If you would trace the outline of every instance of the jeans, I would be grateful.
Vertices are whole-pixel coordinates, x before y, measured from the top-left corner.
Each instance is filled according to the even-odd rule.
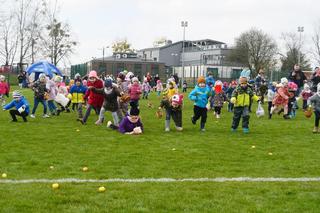
[[[320,111],[314,111],[315,117],[315,127],[319,127],[320,113]]]
[[[41,103],[43,105],[44,109],[43,114],[47,114],[47,104],[45,99],[38,98],[34,97],[34,106],[32,110],[32,114],[35,114],[37,108],[39,103]]]
[[[49,100],[47,101],[48,103],[48,107],[51,113],[57,112],[56,111],[56,107],[53,100]]]
[[[87,120],[89,116],[92,109],[94,109],[97,115],[99,115],[100,111],[100,108],[99,107],[95,107],[89,104],[87,104],[87,109],[85,114],[82,120],[84,124],[85,123],[86,123]]]

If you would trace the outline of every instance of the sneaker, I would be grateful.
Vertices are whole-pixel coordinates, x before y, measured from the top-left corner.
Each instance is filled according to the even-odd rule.
[[[216,118],[219,119],[220,119],[220,115],[218,114],[216,114]]]
[[[290,116],[287,114],[282,116],[284,117],[282,118],[286,119],[290,119]]]
[[[99,119],[94,123],[97,125],[101,125],[102,123],[103,122]],[[111,122],[110,120],[109,122]],[[108,127],[108,124],[107,125]]]
[[[170,130],[170,128],[165,128],[165,132],[169,132]]]
[[[205,128],[203,128],[199,131],[204,132],[206,131]]]
[[[181,127],[176,127],[177,132],[178,131],[182,131],[184,129]]]
[[[112,124],[112,122],[110,121],[107,122],[107,127],[110,128]],[[98,121],[99,121],[99,120],[98,119]],[[97,124],[97,123],[96,122],[96,124]]]
[[[231,132],[236,132],[236,129],[232,128],[231,127]]]
[[[33,114],[30,115],[31,118],[35,118],[35,115]]]
[[[318,127],[314,127],[313,131],[311,132],[316,133],[320,132],[319,131],[319,128]]]
[[[49,118],[51,117],[47,114],[45,114],[41,117],[45,118]]]
[[[243,133],[248,134],[249,133],[249,129],[247,128],[243,128]]]

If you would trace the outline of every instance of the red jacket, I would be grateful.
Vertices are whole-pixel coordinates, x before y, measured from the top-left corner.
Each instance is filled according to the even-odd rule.
[[[88,102],[87,103],[95,107],[97,107],[101,108],[104,100],[103,94],[99,94],[93,91],[88,89],[86,93],[85,98],[88,98]],[[87,85],[88,87],[92,86],[96,88],[96,89],[100,89],[104,87],[103,85],[103,81],[102,81],[98,79],[94,82],[92,82],[88,81]]]
[[[0,95],[4,95],[9,93],[9,87],[7,83],[5,82],[0,82]]]
[[[128,93],[129,91],[130,96],[130,100],[138,100],[140,99],[140,95],[142,92],[141,93],[141,88],[140,84],[132,84],[129,88]]]

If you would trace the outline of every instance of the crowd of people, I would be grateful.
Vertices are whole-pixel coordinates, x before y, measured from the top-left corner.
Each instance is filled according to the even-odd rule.
[[[98,77],[97,72],[93,70],[84,78],[77,73],[69,83],[64,82],[62,77],[56,76],[51,79],[44,74],[40,74],[38,79],[30,85],[34,93],[33,107],[30,111],[30,105],[21,92],[15,89],[12,94],[13,100],[6,105],[6,97],[9,97],[10,88],[4,76],[0,76],[0,102],[5,110],[9,110],[13,122],[17,122],[17,116],[22,117],[23,121],[27,123],[27,117],[36,118],[35,114],[39,104],[43,105],[43,119],[52,116],[58,116],[63,112],[69,113],[72,111],[77,112],[77,120],[82,126],[86,124],[92,110],[98,115],[95,125],[102,125],[105,121],[105,113],[110,111],[113,121],[107,121],[107,127],[125,134],[142,134],[144,129],[140,116],[140,110],[139,103],[140,99],[148,99],[151,91],[155,91],[159,101],[159,106],[156,113],[158,117],[162,117],[162,111],[165,110],[165,131],[170,131],[170,121],[172,117],[177,131],[183,131],[182,116],[184,94],[188,91],[186,82],[182,82],[182,94],[178,88],[179,80],[175,76],[171,76],[164,85],[158,76],[152,78],[149,73],[141,80],[131,72],[124,71],[119,73],[115,80],[110,76]],[[283,119],[291,119],[295,117],[298,106],[298,99],[302,99],[302,109],[309,118],[312,107],[315,117],[314,133],[320,133],[319,125],[320,113],[320,69],[316,68],[309,82],[304,74],[300,69],[299,65],[295,65],[293,70],[289,73],[288,78],[281,78],[281,82],[268,82],[263,69],[259,69],[257,77],[251,79],[250,70],[243,70],[239,79],[229,82],[223,82],[214,78],[211,72],[207,72],[207,76],[200,76],[193,90],[188,94],[188,98],[194,103],[191,123],[195,125],[200,119],[200,130],[205,131],[208,110],[212,110],[216,118],[220,119],[223,106],[227,102],[227,111],[233,113],[231,132],[237,131],[242,117],[242,131],[248,134],[251,108],[253,102],[258,102],[259,106],[268,101],[268,118],[272,119],[273,114],[283,114]]]

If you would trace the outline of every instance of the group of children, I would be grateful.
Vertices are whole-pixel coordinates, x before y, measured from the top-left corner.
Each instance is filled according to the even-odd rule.
[[[43,104],[43,117],[46,118],[50,117],[46,110],[48,106],[51,115],[59,115],[62,111],[70,112],[69,108],[72,103],[72,110],[78,112],[77,120],[85,125],[93,108],[99,119],[95,122],[98,126],[104,122],[106,111],[111,113],[114,122],[107,121],[107,126],[126,134],[141,134],[143,131],[143,125],[139,116],[140,112],[139,105],[141,94],[143,99],[148,99],[149,94],[152,89],[145,79],[141,85],[138,79],[131,72],[127,73],[122,72],[118,74],[115,84],[111,79],[102,80],[98,77],[96,71],[90,71],[88,75],[88,80],[82,80],[80,75],[76,75],[70,85],[66,86],[59,75],[51,79],[40,73],[38,80],[33,83],[32,88],[34,92],[34,104],[30,114],[30,105],[20,91],[13,91],[13,101],[6,105],[4,97],[9,95],[9,87],[5,80],[4,76],[0,76],[0,99],[3,106],[3,110],[10,110],[12,121],[17,122],[17,116],[21,116],[26,123],[29,113],[31,118],[35,118],[35,113],[39,103]],[[234,113],[230,131],[236,132],[242,117],[242,129],[244,133],[249,133],[250,107],[253,101],[261,102],[259,98],[254,92],[247,75],[241,75],[238,82],[232,81],[229,85],[223,84],[220,80],[215,81],[210,73],[206,78],[202,76],[197,79],[197,84],[193,90],[188,94],[189,99],[194,102],[193,113],[191,120],[192,124],[196,124],[200,119],[200,130],[205,131],[208,110],[213,109],[216,118],[219,120],[224,103],[228,101],[228,111]],[[183,131],[182,123],[183,95],[179,93],[175,81],[171,79],[164,89],[161,80],[157,80],[155,88],[158,97],[161,98],[158,110],[165,109],[165,131],[170,131],[170,121],[172,117],[177,131]],[[296,84],[292,82],[288,82],[287,78],[282,78],[280,83],[273,82],[268,89],[268,110],[270,120],[273,113],[284,111],[284,119],[292,118],[295,114],[295,106],[297,101],[295,94],[298,88]],[[305,83],[304,90],[300,93],[303,100],[303,109],[306,110],[313,106],[315,117],[315,126],[313,132],[316,133],[320,132],[319,126],[320,112],[320,84],[318,85],[316,93],[311,92],[310,87]],[[86,110],[83,116],[83,106],[85,106]]]

